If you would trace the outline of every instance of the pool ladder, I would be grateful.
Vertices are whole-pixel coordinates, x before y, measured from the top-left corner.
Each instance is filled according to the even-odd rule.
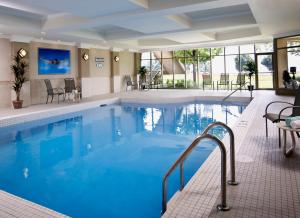
[[[226,153],[226,149],[222,141],[215,136],[208,133],[210,129],[211,129],[217,126],[220,126],[224,128],[229,132],[230,138],[230,157],[231,175],[231,179],[227,183],[230,185],[239,185],[235,178],[235,145],[234,134],[231,128],[225,124],[221,122],[214,122],[207,127],[201,135],[197,136],[187,149],[186,149],[169,169],[163,178],[162,187],[162,216],[166,212],[167,208],[167,182],[168,178],[176,168],[180,164],[180,192],[184,189],[185,184],[184,179],[184,161],[197,145],[204,139],[208,139],[213,141],[217,143],[219,148],[221,152],[221,204],[217,205],[218,210],[222,211],[226,211],[230,210],[226,202]]]
[[[244,82],[246,83],[242,84],[237,88],[225,97],[222,99],[221,104],[221,105],[235,93],[239,90],[243,90],[241,89],[247,85],[247,84],[250,85],[252,85],[248,82]],[[253,97],[253,90],[251,90],[250,93],[250,102],[252,101]]]

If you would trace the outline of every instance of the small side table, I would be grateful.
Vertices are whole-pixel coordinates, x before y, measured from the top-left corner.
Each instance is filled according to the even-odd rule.
[[[290,156],[293,152],[295,148],[296,144],[296,142],[294,133],[296,132],[300,132],[300,129],[293,129],[287,126],[285,122],[281,122],[277,124],[277,126],[278,128],[283,131],[283,153],[286,157]],[[287,131],[290,132],[292,140],[292,145],[287,151],[287,141],[286,134],[287,136]],[[279,143],[281,143],[280,141]]]

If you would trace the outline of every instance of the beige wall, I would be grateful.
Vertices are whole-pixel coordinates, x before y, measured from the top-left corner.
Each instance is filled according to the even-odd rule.
[[[2,40],[0,37],[0,94],[1,92],[0,99],[0,107],[9,107],[11,104],[11,89],[12,91],[11,84],[12,74],[10,69],[11,59],[11,45],[9,40],[3,38]]]
[[[89,54],[89,49],[78,48],[78,73],[80,78],[83,77],[88,77],[89,75],[90,69],[90,65],[89,63],[90,59],[86,60],[83,59],[84,54],[90,55]]]
[[[111,59],[109,50],[97,49],[91,49],[89,50],[90,56],[89,62],[90,66],[89,67],[90,71],[88,76],[91,77],[110,77],[111,75],[111,70],[110,59]],[[103,68],[97,68],[95,59],[96,57],[103,58],[104,58]]]
[[[120,79],[121,84],[120,85],[120,89],[121,91],[125,91],[126,89],[126,83],[124,80],[124,76],[126,75],[130,75],[134,81],[136,80],[135,71],[135,57],[134,53],[130,52],[120,52],[119,55],[120,59],[119,64],[119,70],[121,78]]]
[[[29,63],[29,67],[27,77],[30,80],[23,86],[21,97],[24,101],[25,105],[45,103],[47,94],[44,79],[50,79],[53,87],[56,88],[64,88],[64,78],[69,77],[74,77],[77,81],[77,85],[81,85],[84,93],[83,96],[88,97],[114,92],[125,91],[126,85],[123,79],[124,75],[131,75],[135,81],[135,76],[136,54],[129,52],[112,52],[108,50],[98,49],[84,49],[74,46],[36,42],[25,43],[17,42],[11,42],[7,39],[0,39],[0,107],[6,107],[11,106],[11,101],[14,96],[11,87],[11,81],[13,78],[10,68],[12,61],[12,55],[16,55],[20,48],[26,49],[28,53],[24,60]],[[71,71],[69,74],[61,75],[38,75],[38,48],[46,48],[70,50],[71,54]],[[104,58],[103,68],[96,67],[95,57]],[[84,61],[82,57],[84,53],[89,54],[89,61]],[[120,62],[114,62],[114,56],[120,56]],[[84,82],[81,83],[81,77]]]
[[[29,69],[29,76],[31,89],[30,94],[31,92],[31,104],[36,104],[45,103],[47,94],[46,87],[44,83],[44,79],[50,79],[53,87],[56,88],[64,88],[64,81],[63,79],[67,77],[74,78],[77,80],[78,76],[78,51],[77,47],[73,46],[56,44],[52,44],[37,42],[31,42],[29,48],[30,48],[29,61],[30,66]],[[71,68],[69,74],[59,75],[38,75],[38,48],[46,48],[59,49],[70,50],[71,60]]]

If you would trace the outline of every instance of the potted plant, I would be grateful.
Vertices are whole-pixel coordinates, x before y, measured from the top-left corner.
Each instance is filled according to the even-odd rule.
[[[13,64],[11,65],[11,69],[14,75],[13,87],[12,85],[12,87],[16,94],[16,100],[12,101],[13,105],[14,109],[18,109],[22,108],[23,100],[20,100],[20,96],[22,87],[23,85],[26,81],[25,74],[27,70],[28,66],[28,64],[18,55],[17,55],[13,57]]]
[[[248,85],[248,89],[249,91],[253,91],[254,90],[254,86],[252,84],[252,76],[256,74],[257,73],[257,69],[256,64],[253,60],[248,60],[250,61],[247,61],[244,67],[244,70],[247,71],[248,71],[248,76],[250,81],[250,85]]]
[[[140,76],[140,83],[143,90],[145,88],[145,84],[144,83],[146,82],[146,78],[147,70],[145,66],[141,66],[138,72],[138,73]]]

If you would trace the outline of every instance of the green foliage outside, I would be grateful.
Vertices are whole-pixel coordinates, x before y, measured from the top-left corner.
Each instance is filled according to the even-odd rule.
[[[199,49],[182,50],[174,51],[174,56],[178,58],[179,61],[183,64],[194,64],[196,60],[197,61],[199,60],[200,63],[203,63],[208,61],[212,58],[221,53],[222,49],[223,48],[211,48],[213,49],[205,48],[201,48]]]
[[[184,88],[185,86],[185,82],[182,78],[182,80],[176,80],[175,87],[178,88]]]
[[[300,47],[296,47],[294,48],[290,48],[287,50],[293,54],[293,55],[300,56]],[[288,44],[289,47],[298,46],[300,46],[300,42],[298,41],[289,41]]]
[[[266,56],[268,57],[263,58],[261,62],[261,64],[265,66],[265,68],[266,66],[268,70],[271,71],[273,70],[273,68],[271,56]]]

